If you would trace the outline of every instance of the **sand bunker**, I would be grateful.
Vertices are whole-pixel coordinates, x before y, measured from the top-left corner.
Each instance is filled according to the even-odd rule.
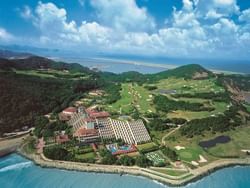
[[[175,149],[179,151],[180,150],[185,149],[185,147],[181,146],[177,145],[179,146],[175,146]]]
[[[201,155],[199,155],[200,161],[199,159],[199,163],[206,163],[208,161]]]
[[[200,164],[195,161],[191,161],[192,165],[196,166],[200,166],[198,165]]]

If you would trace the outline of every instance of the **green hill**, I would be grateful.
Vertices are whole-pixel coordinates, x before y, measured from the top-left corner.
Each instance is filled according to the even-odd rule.
[[[29,70],[46,69],[63,70],[67,70],[71,72],[77,72],[94,73],[90,69],[81,65],[77,63],[71,63],[57,62],[47,58],[36,56],[31,56],[27,58],[17,59],[0,59],[0,69],[7,70],[11,69],[12,68],[20,70]]]
[[[172,69],[158,73],[151,75],[151,79],[156,79],[158,80],[167,78],[172,77],[190,79],[196,79],[203,78],[205,77],[212,76],[212,72],[209,71],[204,68],[200,65],[196,64],[188,64],[190,65],[186,65],[178,67],[179,68]]]

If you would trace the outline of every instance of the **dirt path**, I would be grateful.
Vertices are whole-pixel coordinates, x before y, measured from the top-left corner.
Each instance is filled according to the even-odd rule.
[[[166,145],[166,141],[165,141],[167,137],[168,137],[178,130],[179,128],[180,130],[181,125],[177,125],[179,126],[168,133],[164,136],[162,138],[162,145]]]

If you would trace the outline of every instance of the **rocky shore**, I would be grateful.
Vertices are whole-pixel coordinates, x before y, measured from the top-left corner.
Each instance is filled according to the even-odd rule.
[[[35,154],[27,154],[20,148],[16,151],[23,156],[35,162],[35,164],[45,168],[54,168],[70,170],[89,172],[101,173],[105,173],[128,174],[138,176],[143,176],[159,182],[165,184],[172,186],[183,186],[191,182],[197,181],[203,177],[208,175],[217,170],[223,168],[238,165],[250,165],[250,158],[242,159],[223,159],[212,162],[205,166],[197,168],[198,169],[192,170],[190,168],[190,173],[178,177],[165,174],[154,171],[152,169],[148,168],[132,167],[122,166],[108,165],[92,164],[73,162],[65,161],[51,160],[47,158],[42,154],[41,155]]]

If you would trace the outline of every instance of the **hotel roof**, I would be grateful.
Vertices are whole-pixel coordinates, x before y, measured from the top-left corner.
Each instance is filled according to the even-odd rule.
[[[81,128],[80,128],[76,131],[74,135],[77,136],[93,136],[98,135],[98,131],[95,129],[87,129],[83,127]]]
[[[78,112],[76,111],[78,110],[74,107],[69,107],[65,109],[64,108],[63,112],[74,113]]]
[[[86,113],[88,114],[90,118],[103,118],[111,116],[110,115],[108,112],[104,111],[99,112],[96,110],[92,108],[88,108],[87,110],[86,108]]]

